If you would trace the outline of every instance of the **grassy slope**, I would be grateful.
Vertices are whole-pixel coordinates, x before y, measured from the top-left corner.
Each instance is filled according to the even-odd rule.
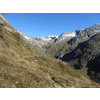
[[[50,47],[46,52],[46,54],[52,56],[50,57],[54,57],[57,56],[55,57],[59,56],[60,58],[60,56],[65,54],[65,47],[67,50],[68,46],[67,44],[66,44],[68,40],[66,39],[67,40],[56,43],[52,43],[50,46]]]
[[[15,87],[19,88],[26,87],[41,87],[39,88],[46,87],[44,88],[49,87],[97,87],[99,86],[94,82],[77,73],[66,65],[66,64],[60,61],[58,61],[52,58],[46,57],[43,55],[35,48],[29,44],[28,43],[26,44],[24,40],[21,37],[19,33],[10,32],[1,25],[0,26],[0,87],[10,87],[15,88]]]

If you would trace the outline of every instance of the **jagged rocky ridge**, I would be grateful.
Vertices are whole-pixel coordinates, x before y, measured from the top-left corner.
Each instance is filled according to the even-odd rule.
[[[69,53],[74,50],[74,49],[80,45],[84,42],[88,40],[92,37],[100,32],[100,23],[97,24],[84,29],[79,29],[74,32],[66,32],[62,34],[59,36],[51,35],[44,38],[34,37],[29,37],[24,35],[25,38],[31,43],[36,46],[39,50],[43,52],[47,55],[52,57],[59,58],[63,57],[65,54]]]
[[[23,35],[30,43],[34,45],[41,51],[48,55],[51,55],[49,54],[45,53],[52,47],[52,45],[60,44],[58,43],[63,43],[64,41],[64,44],[67,39],[67,41],[73,38],[74,37],[76,37],[76,32],[66,32],[60,35],[61,36],[51,35],[44,38],[36,37],[30,37]],[[60,49],[59,47],[58,49]],[[54,48],[55,48],[55,47],[54,46]],[[55,54],[55,51],[54,52]]]
[[[77,47],[83,43],[84,42],[88,40],[93,36],[99,33],[100,31],[100,24],[95,24],[97,25],[94,25],[84,29],[79,29],[75,31],[76,33],[76,37],[73,38],[66,42],[64,46],[62,46],[64,47],[60,49],[62,50],[59,50],[57,54],[56,53],[55,57],[60,58],[61,58],[61,56],[66,54],[72,51]]]
[[[70,57],[69,56],[73,55],[73,51],[81,45],[93,37],[94,35],[99,34],[100,30],[100,23],[97,24],[84,29],[79,29],[74,32],[66,32],[60,35],[61,36],[54,36],[56,35],[47,36],[46,38],[32,37],[34,38],[23,35],[23,37],[29,41],[31,43],[37,47],[39,51],[40,50],[43,53],[45,53],[45,55],[61,59],[62,60],[66,60]]]

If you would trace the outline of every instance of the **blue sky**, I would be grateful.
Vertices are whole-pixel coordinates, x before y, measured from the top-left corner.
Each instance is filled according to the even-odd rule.
[[[20,32],[28,36],[33,37],[45,37],[49,35],[56,35],[58,36],[62,34],[62,33],[67,31],[72,32],[76,30],[77,29],[81,29],[86,28],[95,24],[100,23],[100,13],[1,13],[10,24]]]

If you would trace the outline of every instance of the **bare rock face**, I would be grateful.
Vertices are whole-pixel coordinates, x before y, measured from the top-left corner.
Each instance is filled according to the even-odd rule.
[[[70,40],[66,42],[65,45],[64,44],[62,50],[58,51],[58,53],[54,56],[57,58],[61,58],[61,55],[63,55],[67,54],[71,52],[80,45],[91,38],[97,34],[99,34],[100,30],[100,23],[97,24],[84,29],[79,29],[75,31],[75,37],[74,37],[70,39],[68,39]]]
[[[76,33],[77,37],[76,37],[70,41],[71,42],[69,43],[74,42],[78,43],[83,42],[89,39],[93,36],[99,33],[97,32],[100,32],[100,23],[97,24],[84,29],[80,29],[76,30]]]

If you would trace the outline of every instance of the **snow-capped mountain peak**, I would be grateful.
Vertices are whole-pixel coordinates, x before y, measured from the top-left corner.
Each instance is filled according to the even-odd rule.
[[[26,40],[27,40],[34,45],[38,45],[40,47],[43,45],[45,45],[54,41],[56,41],[54,40],[58,38],[59,37],[55,35],[51,35],[44,38],[36,37],[31,38],[33,37],[29,37],[25,35],[23,35]]]
[[[54,40],[58,38],[58,36],[54,35],[50,35],[42,39],[49,41]]]
[[[72,38],[76,37],[76,35],[77,37],[76,32],[65,32],[59,36],[57,41],[59,42],[69,38],[69,39]]]
[[[45,38],[58,38],[58,36],[54,35],[50,35]]]
[[[63,35],[63,36],[68,37],[75,37],[76,36],[76,32],[65,32]]]

